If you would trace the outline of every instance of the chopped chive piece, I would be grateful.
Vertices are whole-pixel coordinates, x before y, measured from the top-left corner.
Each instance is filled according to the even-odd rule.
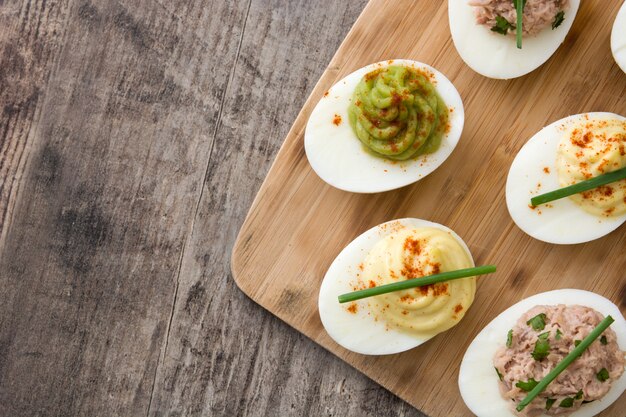
[[[596,401],[594,400],[588,400],[590,401],[586,400],[584,400],[583,399],[582,404],[585,404],[590,403]]]
[[[577,347],[580,345],[581,341],[582,340],[574,340],[574,346]]]
[[[578,400],[582,399],[583,395],[583,391],[581,390],[580,389],[574,397],[574,400]]]
[[[553,370],[549,372],[521,402],[517,405],[516,410],[521,411],[540,393],[565,369],[587,349],[595,339],[599,337],[615,320],[609,315],[597,326],[589,334],[582,342],[579,346],[575,347],[564,359],[559,362]]]
[[[545,408],[546,410],[550,410],[552,406],[556,401],[556,399],[549,398],[546,400],[546,404]]]
[[[538,383],[534,378],[530,378],[527,382],[520,381],[515,384],[515,386],[526,392],[530,391],[536,387]]]
[[[561,340],[562,334],[562,333],[559,328],[558,330],[557,328],[556,333],[555,340]]]
[[[500,381],[503,381],[503,376],[497,368],[498,367],[494,367],[495,370],[497,374]]]
[[[506,35],[507,34],[509,29],[514,29],[514,26],[513,26],[504,18],[500,16],[496,16],[496,25],[491,28],[491,31],[504,35]]]
[[[600,343],[603,345],[607,345],[608,343],[607,339],[605,335],[602,335],[600,339]]]
[[[513,345],[512,344],[513,330],[512,329],[508,331],[507,336],[506,347],[509,348]]]
[[[540,331],[544,329],[545,327],[545,321],[547,317],[544,313],[541,313],[536,316],[528,320],[526,324],[531,326],[535,331]]]
[[[570,397],[567,397],[560,402],[559,407],[565,408],[569,408],[573,406],[574,404],[574,399]]]
[[[550,345],[548,339],[551,332],[546,332],[539,335],[533,351],[531,354],[535,360],[539,361],[543,359],[548,356],[550,349]]]
[[[602,368],[596,375],[598,380],[602,382],[607,381],[605,380],[609,379],[609,373],[607,369],[606,368]]]
[[[517,48],[520,49],[522,48],[522,42],[523,10],[527,0],[513,0],[514,5],[516,9],[516,40]]]
[[[496,265],[486,265],[478,267],[468,268],[445,272],[428,276],[410,279],[404,281],[387,284],[375,287],[343,294],[338,296],[339,303],[344,303],[379,295],[402,290],[429,285],[437,283],[491,273],[496,271]]]
[[[552,30],[553,30],[560,26],[564,20],[564,11],[561,11],[556,14],[553,22],[552,23]]]
[[[626,178],[626,167],[618,170],[603,174],[593,178],[562,188],[531,198],[531,205],[536,206],[573,195],[579,193],[593,189],[603,185],[618,181]]]

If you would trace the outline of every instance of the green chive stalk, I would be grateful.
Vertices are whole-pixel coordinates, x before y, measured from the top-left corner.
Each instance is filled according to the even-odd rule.
[[[624,179],[626,179],[626,167],[618,170],[603,174],[593,178],[562,188],[531,198],[531,206],[537,206],[549,202],[570,196],[575,194],[594,189],[601,186]]]
[[[453,280],[491,273],[496,271],[496,265],[486,265],[483,266],[468,268],[445,272],[424,277],[415,278],[375,287],[343,294],[338,297],[339,304],[379,295],[433,284]]]

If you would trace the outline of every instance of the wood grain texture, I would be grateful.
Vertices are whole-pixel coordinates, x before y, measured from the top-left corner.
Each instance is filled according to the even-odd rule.
[[[151,394],[158,356],[164,344],[184,238],[188,234],[209,154],[213,122],[220,104],[219,87],[211,93],[213,84],[228,75],[210,72],[212,60],[224,50],[215,44],[215,53],[205,43],[200,19],[192,29],[183,27],[178,16],[166,10],[156,14],[145,3],[126,6],[118,3],[94,4],[86,2],[40,2],[21,5],[27,11],[17,17],[17,37],[27,31],[39,32],[43,22],[20,22],[33,14],[42,20],[50,10],[67,10],[60,47],[50,52],[49,62],[43,62],[50,75],[41,77],[41,95],[32,114],[28,158],[0,262],[4,302],[0,308],[2,338],[0,360],[0,415],[30,414],[35,410],[44,414],[96,414],[108,402],[111,414],[144,414]],[[192,73],[187,64],[195,60],[207,71]],[[179,13],[197,13],[183,2],[174,8]],[[21,76],[30,85],[28,68]],[[8,140],[21,143],[22,137],[14,136]],[[25,46],[24,55],[37,54]],[[10,38],[3,44],[12,45]]]
[[[243,218],[288,129],[319,76],[364,5],[364,1],[282,2],[266,0],[134,2],[91,2],[83,0],[0,0],[0,416],[87,415],[91,416],[274,415],[420,415],[416,410],[261,309],[237,289],[229,275],[230,251]]]
[[[541,127],[564,116],[589,111],[607,111],[626,114],[626,78],[611,58],[609,45],[610,27],[621,1],[584,1],[567,40],[547,63],[530,75],[511,81],[491,80],[477,75],[464,65],[453,46],[447,22],[447,2],[372,0],[348,35],[298,116],[253,204],[235,245],[232,262],[233,273],[239,287],[258,303],[330,351],[433,417],[472,415],[460,399],[457,384],[459,362],[467,346],[480,329],[506,307],[531,294],[552,289],[572,287],[586,289],[605,295],[626,311],[626,235],[623,227],[603,239],[576,246],[554,246],[534,240],[515,227],[506,209],[504,194],[506,174],[516,152]],[[492,263],[499,265],[497,277],[479,281],[476,301],[463,323],[422,346],[402,354],[371,358],[349,352],[336,345],[323,330],[317,311],[318,287],[329,265],[343,247],[362,232],[382,222],[401,217],[419,217],[444,224],[456,231],[469,245],[477,264]],[[407,58],[429,63],[452,79],[464,100],[467,121],[461,142],[449,160],[426,179],[402,189],[376,195],[357,195],[336,190],[322,182],[310,168],[303,150],[304,125],[315,104],[335,81],[366,64],[392,58]],[[601,416],[620,417],[626,405],[624,396]]]

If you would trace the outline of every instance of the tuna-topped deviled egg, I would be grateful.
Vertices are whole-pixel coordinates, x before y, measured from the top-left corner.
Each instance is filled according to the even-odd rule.
[[[331,338],[345,348],[358,353],[374,355],[398,353],[420,345],[436,335],[456,325],[464,316],[473,302],[476,286],[474,276],[382,294],[341,304],[339,300],[341,296],[358,290],[383,288],[387,284],[423,281],[429,276],[473,267],[474,263],[468,248],[461,238],[447,227],[423,220],[407,218],[384,223],[369,230],[352,241],[335,259],[328,270],[321,285],[319,296],[319,311],[322,324]]]
[[[531,72],[549,59],[564,40],[572,25],[580,4],[580,0],[494,0],[449,0],[448,4],[451,33],[455,46],[461,57],[473,70],[487,77],[499,79],[515,78]],[[522,10],[521,21],[518,17],[518,10]]]
[[[626,221],[626,180],[624,175],[626,167],[626,118],[612,113],[585,113],[564,118],[547,126],[530,139],[520,150],[511,165],[506,184],[506,200],[508,209],[515,223],[525,232],[535,238],[549,243],[570,244],[585,242],[604,236],[617,228]],[[543,197],[568,190],[562,187],[571,187],[564,197],[541,204]],[[572,187],[583,187],[577,193]],[[604,179],[613,181],[603,183]]]
[[[565,416],[588,417],[596,415],[617,400],[626,388],[626,376],[624,372],[626,337],[626,322],[617,307],[604,297],[586,291],[567,289],[538,294],[522,301],[504,312],[495,319],[474,339],[463,359],[459,376],[459,385],[464,401],[478,417],[537,416]],[[528,399],[530,394],[537,395]]]
[[[423,63],[407,60],[390,60],[369,65],[354,72],[338,82],[325,93],[312,112],[306,127],[304,143],[307,157],[313,169],[322,180],[335,187],[347,191],[363,193],[381,192],[405,186],[425,177],[445,161],[457,144],[463,128],[464,114],[461,98],[452,83],[440,72]]]
[[[516,324],[507,335],[507,341],[496,353],[493,366],[502,377],[500,384],[501,394],[513,404],[521,402],[534,385],[551,370],[604,319],[603,315],[591,308],[585,306],[560,304],[553,306],[535,306],[519,318]],[[583,404],[602,399],[608,392],[614,381],[620,378],[624,371],[624,354],[618,346],[615,332],[609,328],[604,333],[598,342],[591,344],[584,354],[565,370],[536,398],[527,407],[523,415],[532,416],[544,413],[550,415],[561,415],[578,410]]]

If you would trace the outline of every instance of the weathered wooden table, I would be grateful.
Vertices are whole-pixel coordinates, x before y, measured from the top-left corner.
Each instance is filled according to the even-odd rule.
[[[109,416],[250,415],[421,415],[270,315],[239,292],[229,275],[230,251],[245,214],[297,112],[366,1],[271,1],[267,0],[91,2],[80,0],[0,0],[0,416],[69,415]]]

